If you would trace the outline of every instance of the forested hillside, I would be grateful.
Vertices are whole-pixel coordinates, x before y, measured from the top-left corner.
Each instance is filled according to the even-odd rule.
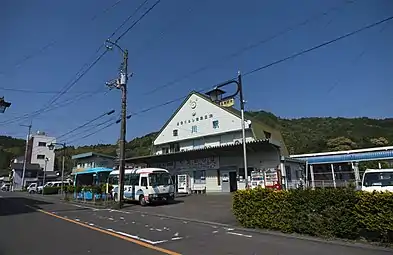
[[[247,113],[252,115],[264,122],[281,130],[288,149],[291,154],[296,154],[340,150],[344,150],[369,147],[393,145],[393,119],[347,118],[320,118],[314,117],[310,118],[288,119],[280,118],[269,112],[260,111]],[[0,136],[0,169],[6,170],[11,159],[16,156],[23,155],[25,142],[24,140],[8,137]],[[145,136],[134,139],[126,144],[127,157],[146,155],[150,153],[152,143],[157,133],[150,133]],[[92,145],[79,147],[68,147],[66,151],[67,158],[66,163],[67,169],[72,169],[71,155],[92,151],[115,156],[117,145],[105,144]],[[60,151],[57,154],[56,166],[59,164]]]

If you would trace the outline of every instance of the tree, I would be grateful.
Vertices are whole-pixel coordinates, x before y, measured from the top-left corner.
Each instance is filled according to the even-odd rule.
[[[326,143],[327,146],[330,151],[334,151],[349,150],[356,148],[356,143],[354,142],[350,139],[346,137],[336,137],[338,138],[333,138],[328,140]]]
[[[389,142],[385,137],[381,137],[377,138],[374,138],[370,139],[370,141],[373,145],[378,146],[386,146],[390,143]]]

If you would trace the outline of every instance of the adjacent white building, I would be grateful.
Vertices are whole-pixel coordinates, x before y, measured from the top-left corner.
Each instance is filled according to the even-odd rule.
[[[39,164],[42,170],[46,169],[45,168],[45,161],[47,161],[46,170],[47,172],[54,171],[55,151],[48,148],[48,145],[52,143],[56,143],[56,138],[46,135],[46,133],[38,131],[37,133],[30,136],[28,146],[28,163],[35,164]]]
[[[142,164],[166,168],[171,172],[178,186],[185,185],[188,190],[203,190],[207,192],[229,192],[245,188],[245,172],[244,168],[242,144],[241,116],[239,111],[233,107],[234,99],[221,97],[225,92],[221,90],[213,90],[205,95],[197,92],[191,92],[181,105],[159,132],[152,146],[152,156],[140,157],[128,159],[127,163]],[[248,180],[253,170],[261,170],[272,169],[281,170],[282,185],[293,186],[285,179],[288,172],[291,176],[291,180],[296,181],[301,178],[303,170],[297,167],[293,167],[293,175],[289,163],[298,165],[302,163],[292,161],[286,157],[288,153],[282,136],[279,130],[260,121],[246,113],[245,118],[248,170]]]

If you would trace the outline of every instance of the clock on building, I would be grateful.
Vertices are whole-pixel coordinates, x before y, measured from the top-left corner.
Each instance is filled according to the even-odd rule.
[[[194,109],[195,109],[197,105],[196,102],[197,101],[191,101],[190,104],[191,108]]]

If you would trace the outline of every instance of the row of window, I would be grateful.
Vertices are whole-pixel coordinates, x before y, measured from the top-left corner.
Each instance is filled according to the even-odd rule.
[[[207,115],[195,118],[196,119],[188,120],[187,122],[187,120],[183,122],[184,121],[177,122],[177,126],[178,126],[189,123],[197,121],[202,121],[204,119],[213,118],[213,114],[208,114],[210,115]]]
[[[212,123],[213,127],[213,129],[218,129],[219,127],[219,122],[218,120],[214,120]],[[195,125],[194,124],[191,128],[191,133],[197,133],[198,131],[198,127]],[[177,130],[179,129],[174,129],[173,132],[173,136],[176,136],[174,137],[178,136],[179,131]]]
[[[38,146],[41,147],[46,147],[46,142],[38,142]]]

